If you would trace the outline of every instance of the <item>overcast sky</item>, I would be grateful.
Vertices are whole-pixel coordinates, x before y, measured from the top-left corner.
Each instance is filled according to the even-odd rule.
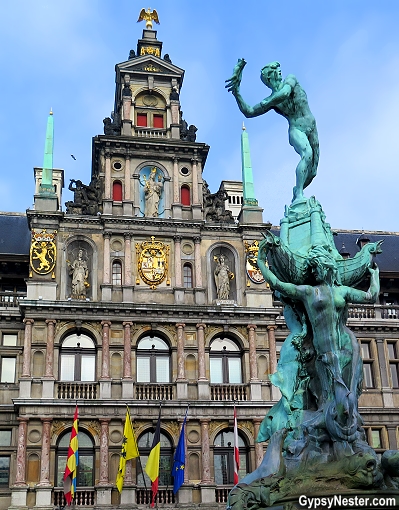
[[[267,63],[278,59],[284,75],[295,74],[306,92],[318,127],[320,143],[320,162],[317,176],[305,192],[306,196],[316,195],[334,229],[398,231],[399,95],[399,1],[350,0],[220,1],[159,0],[150,6],[157,9],[161,24],[155,29],[173,63],[186,70],[180,100],[185,119],[198,127],[197,140],[209,144],[211,149],[203,174],[214,193],[223,179],[241,180],[240,139],[243,117],[224,85],[239,57],[244,57],[248,63],[244,71],[241,92],[247,103],[255,104],[271,93],[259,80],[259,71]],[[32,205],[34,189],[33,166],[42,166],[47,116],[51,106],[54,112],[55,130],[54,166],[65,170],[66,185],[72,177],[89,184],[91,171],[91,138],[102,133],[103,120],[113,109],[115,64],[127,60],[130,48],[135,49],[145,24],[136,22],[140,9],[148,6],[133,0],[13,0],[0,2],[0,59],[2,82],[0,101],[0,152],[3,160],[0,176],[0,211],[24,211]],[[277,225],[291,199],[298,157],[288,142],[286,120],[272,111],[258,118],[245,120],[250,142],[255,187],[259,204],[264,208],[263,219]],[[72,199],[67,189],[63,196],[64,201]]]

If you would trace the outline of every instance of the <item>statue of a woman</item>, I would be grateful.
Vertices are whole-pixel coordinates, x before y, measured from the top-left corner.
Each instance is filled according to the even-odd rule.
[[[282,404],[276,405],[263,422],[258,440],[265,440],[279,428],[283,426],[293,426],[295,410],[300,411],[301,405],[298,405],[304,393],[308,392],[308,404],[304,398],[302,411],[311,408],[321,411],[322,421],[317,426],[327,429],[333,440],[352,442],[359,438],[358,429],[359,419],[357,399],[361,392],[363,374],[359,343],[346,324],[349,303],[368,304],[376,302],[379,292],[379,272],[377,267],[369,269],[371,277],[369,290],[366,292],[340,284],[336,262],[329,252],[323,247],[315,247],[308,253],[307,263],[314,279],[314,284],[297,285],[279,280],[266,264],[268,246],[265,239],[259,246],[258,265],[265,279],[275,291],[280,292],[290,316],[288,322],[293,323],[295,331],[290,335],[291,346],[287,347],[293,354],[281,353],[286,370],[290,362],[291,373],[284,372],[283,365],[279,366],[277,373],[272,378],[282,390],[283,395]],[[314,403],[310,406],[309,399]]]
[[[72,290],[71,297],[75,299],[81,299],[86,297],[86,290],[89,285],[87,281],[88,275],[89,274],[88,267],[86,262],[83,258],[83,250],[79,249],[78,254],[75,260],[72,264],[68,262],[69,267],[69,271],[72,276]]]
[[[217,292],[217,298],[220,300],[228,300],[230,292],[230,285],[229,280],[233,278],[234,276],[229,267],[225,261],[225,257],[222,253],[219,257],[214,257],[217,264],[214,273],[215,280]]]
[[[163,187],[162,178],[159,174],[158,181],[155,180],[157,171],[156,167],[153,167],[147,180],[144,175],[145,185],[144,191],[145,201],[145,217],[158,217],[159,213],[158,209]]]

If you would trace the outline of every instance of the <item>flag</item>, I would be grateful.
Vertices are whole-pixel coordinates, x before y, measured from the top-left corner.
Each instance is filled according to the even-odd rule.
[[[145,471],[151,480],[152,498],[151,507],[154,507],[155,501],[156,496],[158,491],[159,475],[160,457],[160,427],[161,407],[159,411],[159,416],[157,424],[150,453],[146,464]]]
[[[137,444],[134,433],[132,427],[129,410],[127,407],[124,429],[121,452],[120,456],[119,467],[116,479],[116,485],[120,493],[123,488],[124,479],[126,467],[126,461],[135,458],[139,457],[139,453]]]
[[[187,414],[187,410],[182,426],[178,442],[177,448],[175,453],[172,471],[172,475],[174,480],[173,492],[176,494],[184,482],[185,462],[185,429]]]
[[[67,504],[69,507],[74,498],[76,490],[76,483],[78,463],[78,407],[76,407],[73,420],[73,424],[71,433],[66,466],[64,474],[64,493]]]
[[[237,417],[236,408],[234,405],[234,482],[235,486],[238,483],[239,479],[239,475],[240,459],[239,455],[238,438],[238,432]]]

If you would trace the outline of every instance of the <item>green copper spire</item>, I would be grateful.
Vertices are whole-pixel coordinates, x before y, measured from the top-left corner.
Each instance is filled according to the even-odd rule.
[[[51,109],[50,111],[47,123],[46,137],[45,146],[43,167],[42,174],[42,180],[40,188],[40,193],[48,194],[49,193],[53,194],[55,191],[53,184],[53,156],[54,134],[54,130],[53,113]]]
[[[252,169],[250,154],[248,134],[243,123],[241,139],[242,168],[243,194],[243,205],[247,205],[258,206],[258,202],[255,197]]]

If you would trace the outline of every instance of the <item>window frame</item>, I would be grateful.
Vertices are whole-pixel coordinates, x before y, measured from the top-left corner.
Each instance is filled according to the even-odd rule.
[[[399,389],[399,360],[398,356],[399,352],[398,345],[398,340],[386,340],[386,346],[387,362],[390,382],[392,389]],[[390,348],[392,345],[393,353],[390,352]],[[393,372],[395,375],[395,379],[394,381]],[[392,353],[395,357],[391,357]]]
[[[96,382],[97,376],[97,351],[96,344],[93,338],[86,333],[82,333],[78,336],[77,333],[71,333],[64,338],[60,346],[59,361],[59,382],[81,382],[85,383]],[[85,347],[63,347],[64,342],[75,335],[78,339],[81,335],[89,339],[93,344],[93,348]],[[71,356],[72,354],[74,357],[73,380],[62,378],[62,363],[66,356]],[[84,367],[82,367],[82,362],[85,356],[87,357],[94,358],[94,367],[93,380],[82,380],[82,372],[84,371]]]
[[[153,336],[149,335],[142,336],[137,343],[136,352],[136,379],[137,383],[142,384],[148,383],[149,384],[170,384],[172,373],[171,352],[170,345],[162,335],[154,334]],[[168,381],[157,381],[157,359],[165,359],[168,358]],[[166,344],[167,348],[163,349],[151,348],[153,349],[147,349],[139,348],[140,342],[141,342],[148,338],[151,339],[158,339]],[[141,359],[149,357],[149,381],[139,380],[139,376],[138,365]]]
[[[210,384],[243,384],[244,377],[243,370],[243,364],[242,360],[243,356],[243,352],[241,347],[236,340],[229,337],[216,336],[210,343],[209,353],[210,363]],[[230,371],[229,360],[232,359],[240,359],[240,382],[230,382]],[[211,359],[221,359],[221,368],[222,382],[212,382],[212,366]],[[227,340],[232,343],[237,347],[237,351],[228,351],[226,347],[221,350],[212,350],[212,345],[215,340]]]
[[[166,432],[161,429],[160,432],[160,443],[161,441],[160,453],[159,486],[170,486],[169,487],[173,486],[173,482],[171,474],[173,465],[174,450],[173,442]],[[142,473],[144,473],[144,477],[146,481],[147,487],[151,487],[151,482],[147,474],[141,470],[141,467],[146,465],[151,449],[153,439],[155,432],[155,428],[145,430],[138,438],[137,442],[140,454],[141,462],[136,464],[136,483],[138,488],[144,488],[143,476]],[[144,446],[140,445],[140,441],[148,434],[153,434],[147,438],[149,446]],[[162,446],[162,440],[163,436],[169,443],[169,447]],[[166,462],[163,464],[162,459],[168,459],[168,466]],[[167,483],[161,483],[166,480]]]
[[[123,283],[123,265],[121,260],[120,259],[116,259],[112,261],[111,272],[112,285],[114,286],[121,287]],[[120,273],[114,272],[114,267],[116,268],[117,266],[120,267]],[[113,277],[120,275],[120,278],[115,278]],[[120,282],[119,283],[114,280],[120,280]]]
[[[222,434],[229,433],[234,437],[234,430],[231,428],[220,430],[215,437],[213,444],[213,457],[214,476],[215,484],[219,486],[230,485],[234,485],[234,439],[226,445],[220,446],[215,445],[217,438]],[[242,479],[246,474],[250,472],[250,447],[238,429],[238,438],[242,440],[243,445],[239,445],[240,466],[239,473],[239,479]],[[227,461],[225,466],[226,472],[226,482],[220,483],[217,482],[218,474],[217,476],[216,457],[225,457]],[[245,461],[245,469],[242,465],[243,458]],[[223,470],[221,473],[223,479],[224,477]]]
[[[377,380],[375,370],[375,364],[376,354],[374,351],[374,347],[371,340],[365,339],[359,339],[360,352],[363,364],[363,387],[365,390],[374,389],[377,387]],[[364,355],[363,347],[367,346],[367,354],[370,356],[366,358]],[[371,380],[371,385],[368,384],[368,375]]]
[[[95,443],[93,437],[85,430],[78,430],[79,460],[77,476],[77,488],[83,488],[94,487],[95,481],[96,458],[95,453]],[[65,437],[70,438],[72,426],[59,437],[57,442],[55,456],[55,473],[54,480],[56,489],[64,485],[58,485],[58,481],[63,481],[58,479],[62,477],[65,470],[66,460],[68,453],[69,443],[68,441],[68,446],[64,446],[60,447],[59,444]],[[84,474],[82,470],[83,463],[80,461],[86,457],[92,459],[91,479],[92,483],[91,485],[83,485],[80,483]],[[83,434],[88,437],[92,443],[91,447],[81,445],[82,441],[79,441]]]
[[[183,287],[189,289],[190,289],[194,287],[193,276],[193,268],[191,263],[189,262],[184,262],[183,265]],[[189,269],[190,274],[186,276],[186,269]]]

